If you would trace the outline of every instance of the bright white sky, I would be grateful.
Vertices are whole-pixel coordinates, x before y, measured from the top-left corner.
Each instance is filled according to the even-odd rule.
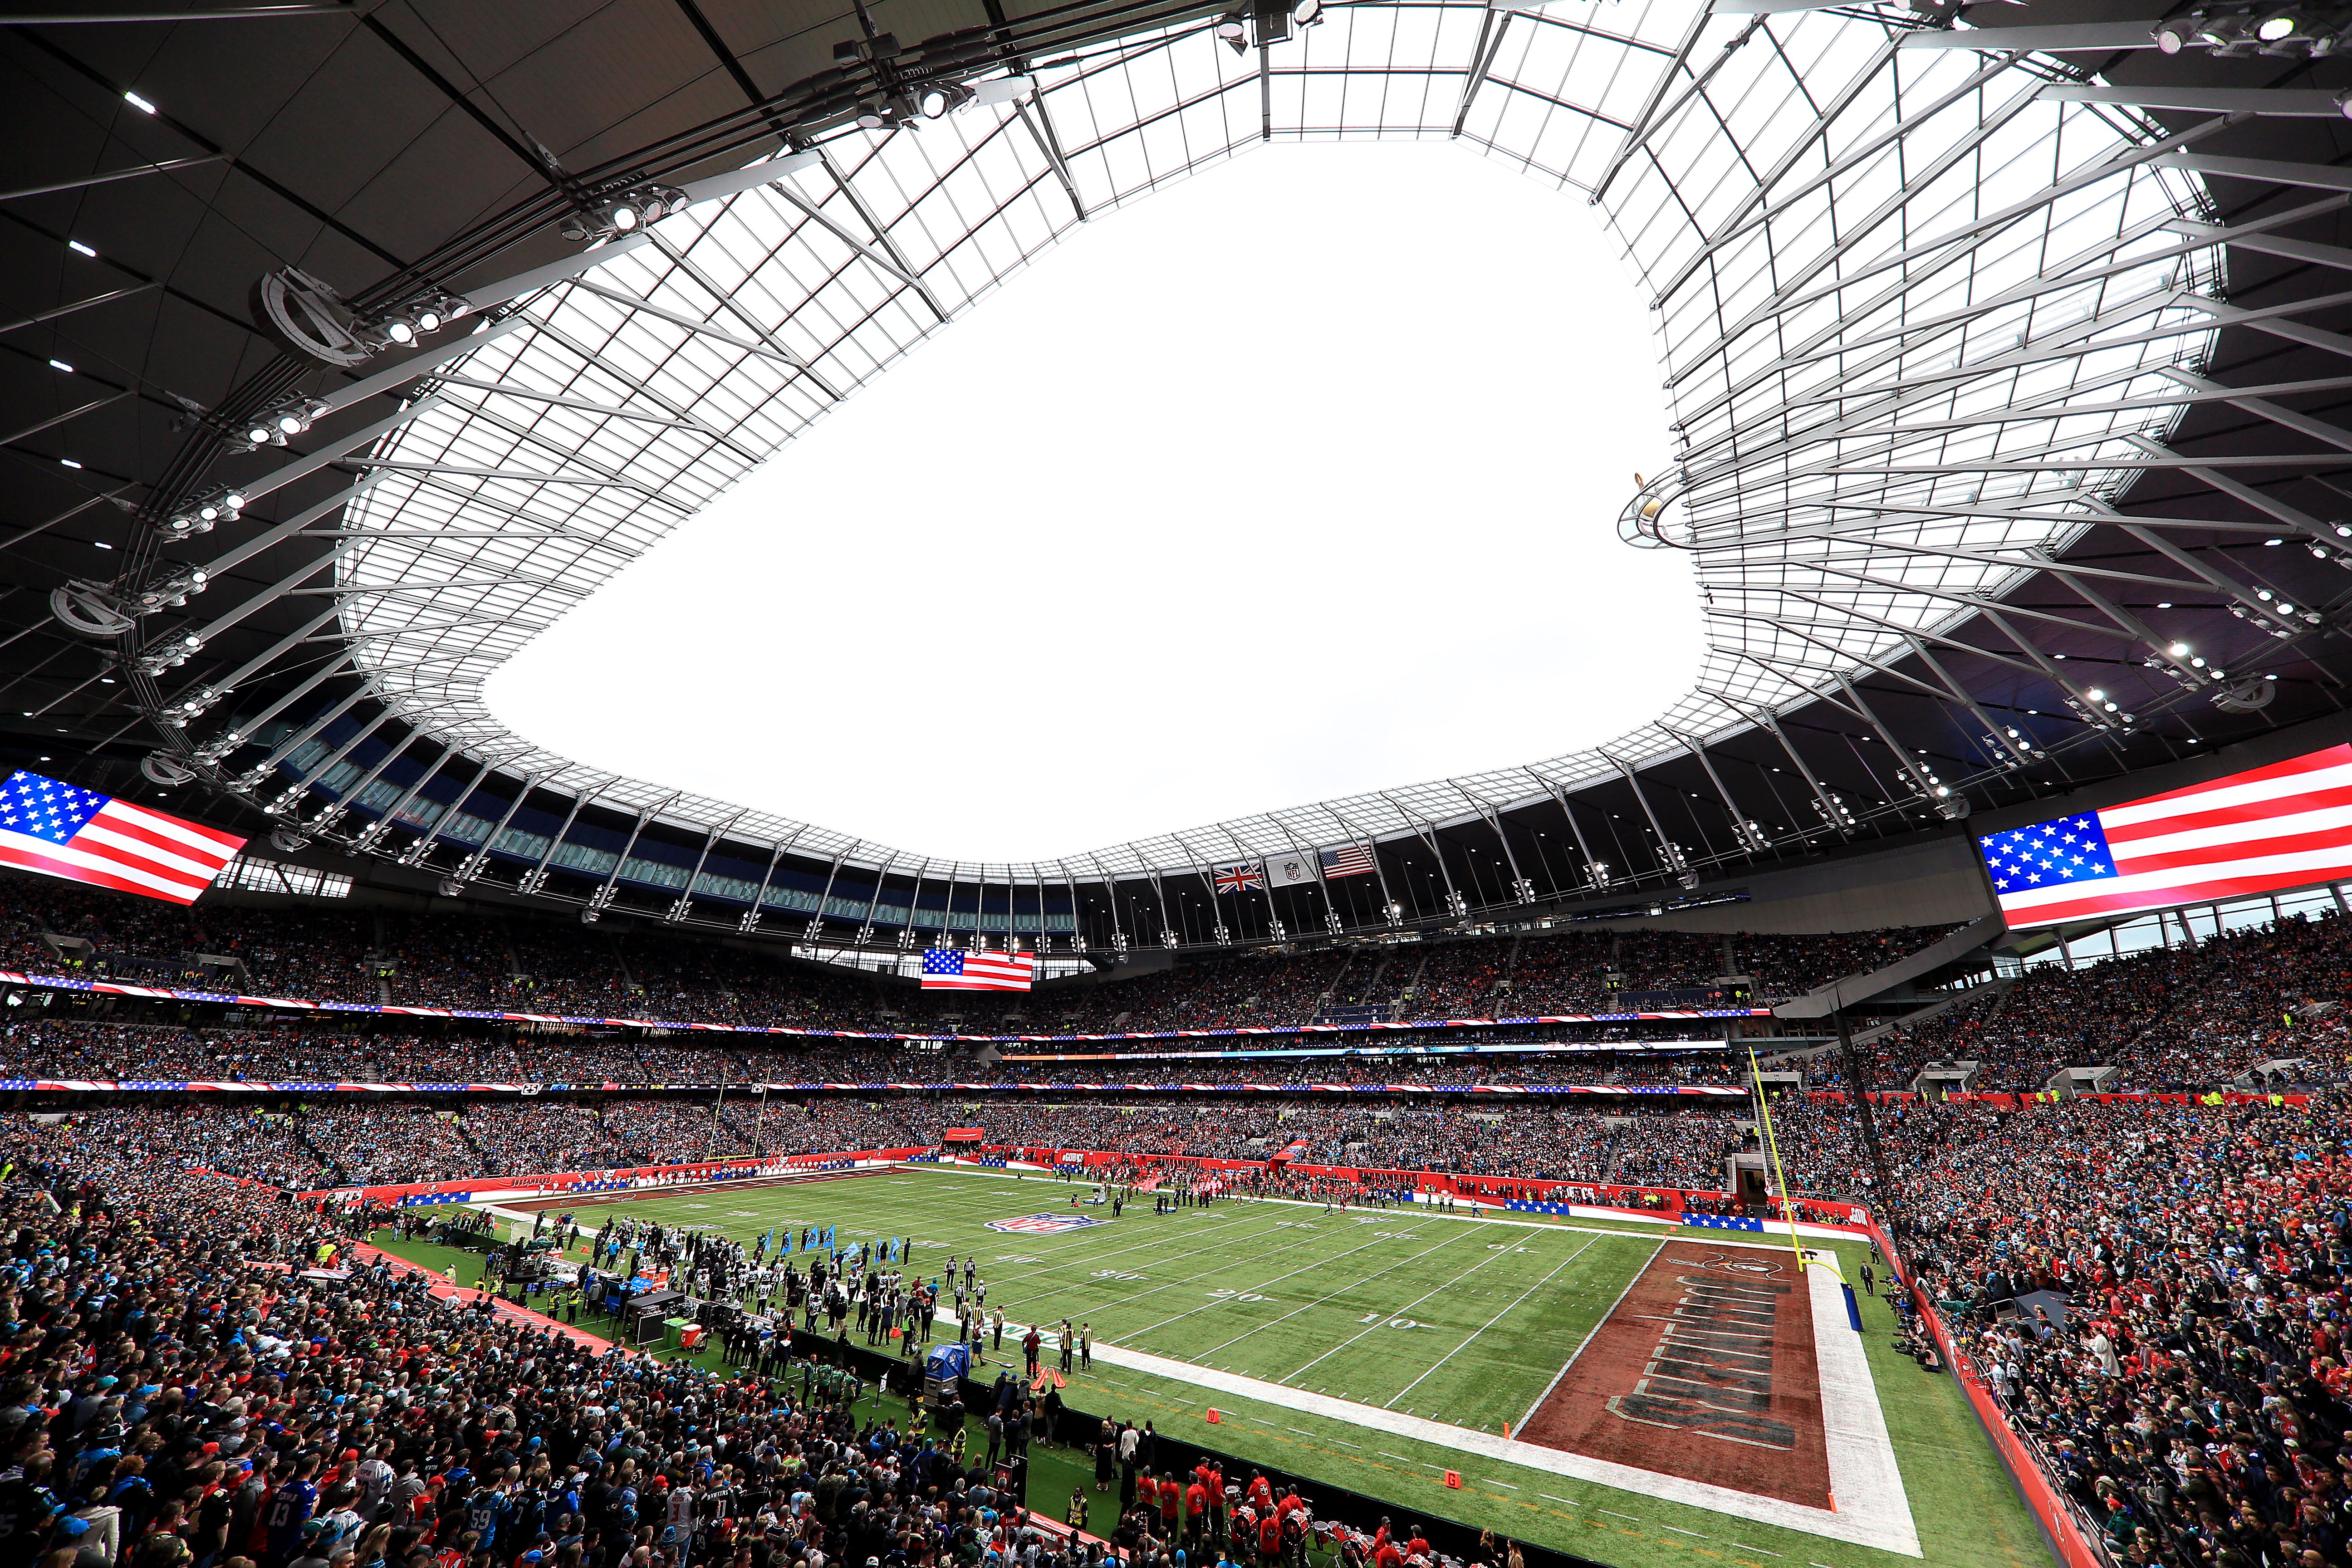
[[[1455,145],[1392,143],[1267,146],[1087,226],[784,450],[515,658],[488,685],[492,710],[521,735],[588,763],[799,818],[921,855],[992,861],[1043,859],[1216,819],[1550,756],[1655,719],[1696,678],[1702,634],[1688,559],[1622,544],[1613,522],[1639,472],[1654,476],[1670,451],[1651,315],[1592,208]]]

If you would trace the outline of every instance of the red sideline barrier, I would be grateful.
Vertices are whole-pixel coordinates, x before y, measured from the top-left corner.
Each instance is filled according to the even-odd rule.
[[[352,1199],[392,1203],[409,1198],[446,1194],[485,1194],[509,1192],[621,1189],[602,1185],[647,1180],[660,1184],[640,1190],[656,1194],[662,1186],[757,1175],[782,1174],[844,1161],[903,1162],[929,1152],[923,1148],[907,1148],[776,1156],[765,1161],[737,1160],[585,1171],[475,1177],[432,1183],[378,1184],[306,1191],[296,1195],[308,1199]]]
[[[1977,1373],[1972,1357],[1960,1352],[1954,1338],[1874,1218],[1866,1215],[1864,1222],[1869,1236],[1895,1269],[1936,1340],[1937,1352],[1968,1398],[1976,1415],[2056,1551],[2063,1568],[2106,1568],[2104,1559],[2083,1531],[2069,1502],[2053,1488],[2045,1472],[2007,1421],[1996,1401]]]

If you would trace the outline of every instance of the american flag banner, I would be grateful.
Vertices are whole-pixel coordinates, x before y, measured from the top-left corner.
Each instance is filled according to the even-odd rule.
[[[1265,873],[1255,862],[1251,862],[1216,868],[1213,879],[1215,892],[1222,893],[1262,889],[1266,886]]]
[[[1999,905],[2014,929],[2221,900],[2307,886],[2352,875],[2352,745],[2340,745],[2271,765],[2127,803],[1978,837]]]
[[[68,880],[192,905],[242,847],[244,839],[30,772],[17,771],[0,784],[0,864]]]
[[[1025,991],[1032,989],[1034,956],[1029,952],[994,952],[931,949],[924,951],[920,986],[924,990]]]
[[[1323,877],[1327,879],[1354,875],[1373,874],[1377,869],[1373,850],[1370,846],[1358,845],[1319,851]]]

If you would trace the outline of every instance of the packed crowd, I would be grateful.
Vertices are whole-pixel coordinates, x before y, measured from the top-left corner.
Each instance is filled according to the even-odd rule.
[[[711,1086],[763,1082],[856,1084],[1433,1084],[1448,1086],[1542,1087],[1572,1084],[1724,1084],[1745,1079],[1745,1053],[1717,1049],[1658,1052],[1659,1043],[1681,1041],[1685,1029],[1668,1024],[1617,1030],[1577,1043],[1624,1048],[1556,1054],[1411,1055],[1417,1037],[1404,1036],[1383,1056],[1286,1057],[1261,1053],[1233,1058],[1000,1058],[919,1043],[858,1043],[722,1034],[509,1033],[503,1026],[462,1025],[428,1034],[382,1033],[375,1019],[318,1022],[292,1016],[275,1025],[210,1027],[119,1023],[36,1006],[19,1008],[0,1023],[0,1077],[131,1082],[564,1084],[579,1087]]]
[[[2346,1062],[2342,1013],[2352,994],[2352,921],[2332,912],[2318,921],[2296,916],[2207,939],[2195,947],[2163,947],[2078,968],[2047,965],[2030,970],[1995,994],[1875,1042],[1872,1051],[1878,1087],[1905,1088],[1931,1062],[1975,1061],[1983,1065],[1973,1089],[2000,1091],[2039,1091],[2062,1067],[2111,1066],[2120,1069],[2117,1089],[2175,1089],[2222,1083],[2263,1061],[2312,1058],[2314,1081],[2338,1079]]]
[[[1119,1150],[1145,1159],[1175,1155],[1255,1160],[1287,1152],[1293,1163],[1407,1171],[1437,1170],[1513,1178],[1695,1187],[1718,1186],[1723,1152],[1738,1144],[1737,1119],[1727,1112],[1674,1109],[1623,1115],[1586,1110],[1376,1109],[1319,1102],[1289,1113],[1255,1105],[1180,1100],[1139,1107],[1098,1102],[978,1107],[931,1102],[747,1097],[740,1101],[611,1099],[587,1104],[549,1100],[467,1104],[463,1110],[335,1100],[264,1114],[212,1106],[110,1108],[76,1113],[88,1137],[125,1152],[143,1148],[189,1166],[268,1180],[299,1189],[686,1163],[708,1160],[941,1146],[948,1128],[982,1127],[990,1146]]]
[[[2316,1568],[2346,1560],[2345,1509],[2352,1494],[2352,1356],[2347,1353],[2347,1260],[2352,1258],[2352,1104],[2329,1093],[2307,1105],[2071,1101],[2003,1112],[1973,1104],[1881,1107],[1877,1125],[1893,1170],[1895,1228],[1922,1286],[2015,1426],[2116,1563],[2190,1568]],[[1793,1182],[1815,1191],[1868,1191],[1845,1109],[1789,1106],[1780,1135]]]
[[[462,1302],[426,1274],[362,1258],[340,1220],[258,1188],[192,1179],[140,1151],[87,1147],[49,1128],[12,1125],[0,1215],[17,1251],[0,1286],[11,1354],[0,1397],[0,1547],[8,1563],[99,1568],[490,1568],[520,1562],[530,1568],[823,1568],[834,1562],[1097,1568],[1109,1554],[1065,1532],[1043,1533],[1025,1513],[1026,1439],[1038,1413],[1013,1384],[990,1429],[1014,1433],[1020,1445],[1006,1471],[949,1433],[887,1426],[850,1374],[783,1352],[751,1376],[631,1354],[483,1300]]]
[[[1208,959],[1109,984],[1074,984],[1017,997],[925,994],[906,979],[776,958],[773,950],[618,926],[588,930],[546,918],[407,914],[316,905],[273,909],[204,901],[187,910],[11,873],[0,877],[0,963],[30,972],[94,973],[133,958],[184,967],[201,957],[226,965],[215,981],[249,994],[333,1002],[814,1027],[908,1030],[955,1026],[967,1033],[1097,1033],[1305,1024],[1326,1009],[1372,1005],[1402,1018],[1517,1016],[1607,1009],[1617,991],[1720,990],[1724,976],[1750,975],[1758,995],[1799,994],[1839,976],[1882,965],[1945,934],[1942,928],[1799,936],[1585,930]]]

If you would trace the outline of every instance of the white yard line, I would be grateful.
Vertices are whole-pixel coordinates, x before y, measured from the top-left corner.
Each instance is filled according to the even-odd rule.
[[[1453,1288],[1471,1274],[1498,1259],[1512,1255],[1512,1249],[1507,1247],[1504,1250],[1490,1252],[1486,1258],[1447,1282],[1426,1293],[1393,1314],[1386,1313],[1380,1314],[1384,1321],[1360,1330],[1347,1340],[1327,1351],[1304,1366],[1286,1375],[1283,1381],[1287,1382],[1303,1374],[1322,1360],[1353,1344],[1384,1326],[1385,1320],[1409,1312],[1422,1303]],[[1556,1275],[1558,1271],[1593,1243],[1589,1240],[1570,1253],[1552,1272]],[[1402,1397],[1402,1392],[1386,1403],[1392,1407],[1396,1398]]]
[[[1608,1310],[1596,1320],[1592,1330],[1562,1365],[1523,1416],[1517,1429],[1522,1430],[1549,1397],[1582,1352],[1622,1304],[1633,1287],[1654,1262],[1669,1238],[1661,1237],[1650,1256],[1633,1273]]]
[[[1094,1310],[1131,1304],[1155,1294],[1225,1272],[1234,1266],[1230,1252],[1234,1245],[1256,1240],[1263,1233],[1254,1232],[1227,1239],[1217,1245],[1203,1247],[1144,1261],[1177,1263],[1209,1253],[1222,1253],[1223,1259],[1211,1267],[1142,1289],[1127,1291],[1104,1301],[1102,1308],[1082,1309],[1082,1314],[1090,1316]],[[1131,1282],[1114,1280],[1083,1280],[1073,1283],[1069,1289],[1083,1290],[1097,1285],[1108,1289]],[[1149,1250],[1149,1243],[1121,1251]],[[996,1288],[992,1281],[992,1294]]]
[[[1423,1258],[1463,1238],[1461,1235],[1455,1235],[1408,1258],[1400,1259],[1355,1280],[1339,1289],[1294,1309],[1263,1323],[1258,1324],[1232,1339],[1202,1352],[1203,1356],[1213,1354],[1265,1329],[1270,1328],[1292,1316],[1314,1307],[1323,1305],[1349,1292]],[[1317,1363],[1311,1362],[1286,1376],[1295,1377],[1299,1375]],[[1493,1258],[1482,1259],[1480,1266]],[[1317,1357],[1318,1362],[1324,1358]]]
[[[1361,1245],[1286,1271],[1251,1288],[1246,1293],[1255,1293],[1281,1281],[1368,1249],[1384,1240],[1385,1237],[1376,1235]],[[1115,1343],[1124,1341],[1131,1341],[1172,1323],[1223,1304],[1221,1300],[1214,1300],[1140,1330],[1129,1331],[1104,1342]]]
[[[1403,1389],[1385,1403],[1384,1408],[1392,1408],[1395,1404],[1458,1352],[1493,1327],[1536,1291],[1550,1281],[1563,1268],[1595,1243],[1590,1239],[1566,1257],[1542,1279],[1531,1286],[1511,1303],[1425,1370]],[[1599,1323],[1596,1320],[1595,1330]]]
[[[1820,1509],[1518,1441],[1475,1430],[1308,1392],[1259,1378],[1213,1371],[1182,1362],[1097,1342],[1096,1360],[1199,1388],[1245,1397],[1293,1413],[1317,1415],[1383,1435],[1400,1436],[1547,1474],[1608,1486],[1616,1489],[1917,1558],[1923,1555],[1903,1492],[1859,1486],[1852,1497],[1839,1480],[1838,1446],[1832,1445],[1832,1472],[1837,1508]],[[1857,1342],[1843,1321],[1842,1297],[1833,1332]],[[1380,1456],[1421,1468],[1428,1462],[1377,1449]],[[1851,1407],[1855,1398],[1841,1384],[1835,1404]],[[1823,1379],[1825,1414],[1832,1402],[1830,1382]],[[1875,1392],[1864,1384],[1872,1412],[1876,1413]],[[1882,1448],[1891,1472],[1892,1454]],[[1574,1506],[1572,1500],[1549,1499]]]

